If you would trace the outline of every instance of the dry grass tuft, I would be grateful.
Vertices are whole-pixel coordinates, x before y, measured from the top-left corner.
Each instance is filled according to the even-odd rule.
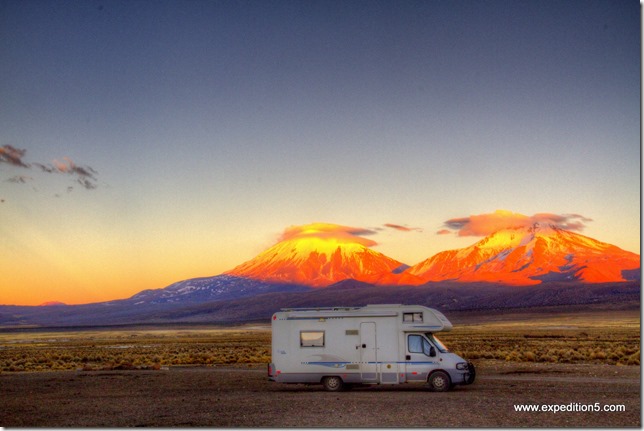
[[[266,363],[270,361],[270,330],[247,330],[209,329],[207,330],[168,330],[80,331],[57,333],[0,334],[0,372],[67,370],[84,370],[88,371],[109,370],[157,370],[168,366],[197,365],[246,364]]]
[[[451,333],[441,334],[440,338],[456,353],[468,359],[496,359],[517,362],[585,363],[603,363],[615,365],[640,365],[640,334],[638,328],[617,329],[613,328],[592,328],[581,331],[573,329],[546,330],[542,329],[502,329],[493,331],[468,328],[457,328]]]
[[[167,366],[200,365],[211,366],[241,364],[249,366],[268,363],[271,359],[271,336],[269,326],[251,328],[222,328],[171,330],[158,329],[110,331],[27,332],[23,333],[0,332],[0,372],[67,370],[157,370]],[[546,327],[521,322],[508,324],[455,325],[454,331],[438,335],[452,351],[469,360],[492,359],[516,362],[555,363],[594,363],[640,366],[640,338],[639,321],[628,325],[602,324],[587,327],[559,326],[555,325]]]

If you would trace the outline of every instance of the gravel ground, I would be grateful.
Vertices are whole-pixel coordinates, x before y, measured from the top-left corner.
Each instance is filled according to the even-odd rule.
[[[156,371],[131,371],[8,373],[0,374],[0,427],[128,427],[132,426],[179,427],[199,426],[220,427],[564,427],[641,427],[640,367],[629,366],[515,363],[495,361],[479,361],[477,382],[446,393],[434,393],[419,385],[373,386],[336,393],[324,392],[321,386],[287,385],[267,381],[264,367],[219,368],[215,367],[178,368]],[[571,404],[624,405],[625,412],[515,412],[514,404]]]

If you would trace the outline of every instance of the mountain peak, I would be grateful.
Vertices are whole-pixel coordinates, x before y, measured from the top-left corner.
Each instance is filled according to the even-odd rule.
[[[38,305],[41,306],[63,306],[68,305],[64,303],[59,301],[47,301],[40,304]]]
[[[403,264],[369,248],[377,243],[362,236],[371,232],[361,229],[323,223],[315,223],[310,225],[292,227],[286,230],[279,242],[252,259],[227,272],[226,274],[269,282],[303,284],[316,287],[324,287],[343,280],[350,279],[374,283],[391,274]]]
[[[622,271],[629,271],[640,267],[640,258],[637,254],[625,251],[615,246],[545,223],[535,223],[528,226],[501,229],[486,237],[469,247],[442,252],[410,268],[408,274],[416,277],[419,283],[448,280],[472,282],[479,281],[522,285],[535,284],[545,281],[569,281],[578,280],[590,283],[622,281],[626,279]]]
[[[314,288],[330,288],[335,292],[372,285],[391,286],[409,286],[420,285],[433,281],[449,281],[486,284],[527,285],[544,282],[579,281],[586,283],[611,282],[640,279],[640,264],[639,255],[622,250],[615,246],[547,224],[535,224],[501,229],[466,248],[441,252],[411,268],[372,249],[376,242],[366,237],[376,232],[370,230],[323,223],[314,223],[309,225],[288,227],[276,243],[252,259],[223,274],[217,276],[184,280],[161,289],[143,291],[124,301],[143,310],[156,304],[185,304],[236,299],[272,292],[304,292]],[[118,305],[119,301],[102,304],[110,307]]]

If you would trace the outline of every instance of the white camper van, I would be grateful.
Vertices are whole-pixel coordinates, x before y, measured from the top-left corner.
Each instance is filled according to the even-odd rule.
[[[272,362],[268,367],[269,381],[292,383],[323,384],[328,391],[338,391],[356,384],[373,384],[426,383],[435,391],[445,391],[456,385],[473,383],[476,374],[473,364],[450,352],[436,336],[436,332],[452,330],[452,325],[441,312],[427,307],[408,305],[369,305],[362,307],[299,308],[283,309],[272,316]]]

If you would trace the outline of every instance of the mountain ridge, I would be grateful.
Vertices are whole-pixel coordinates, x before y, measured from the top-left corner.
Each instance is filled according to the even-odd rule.
[[[342,234],[340,238],[318,227],[335,225],[317,224],[302,227],[306,234],[287,238],[224,274],[266,282],[292,283],[324,288],[344,280],[353,280],[380,285],[421,285],[431,281],[492,282],[513,285],[535,285],[547,281],[579,281],[594,283],[625,281],[633,278],[632,272],[640,267],[640,255],[623,250],[616,246],[548,224],[535,223],[529,226],[518,226],[498,230],[468,247],[440,252],[410,267],[371,249],[359,239]],[[324,232],[322,237],[313,236],[314,232]]]
[[[640,255],[623,250],[616,246],[550,225],[541,225],[536,223],[531,226],[508,228],[499,230],[468,247],[440,252],[429,258],[411,267],[404,273],[416,277],[416,281],[403,278],[402,283],[420,284],[432,281],[454,281],[469,282],[486,281],[506,284],[525,285],[532,285],[547,281],[582,281],[588,283],[627,281],[624,271],[630,271],[640,267]]]
[[[192,323],[196,324],[259,321],[267,322],[272,314],[282,308],[298,307],[353,306],[382,303],[395,303],[427,305],[445,312],[476,312],[495,313],[517,309],[538,309],[546,307],[571,307],[640,309],[640,282],[598,283],[589,285],[577,282],[556,283],[548,282],[534,286],[511,286],[488,283],[459,283],[455,282],[431,283],[420,286],[377,286],[359,282],[346,281],[327,289],[311,289],[299,292],[274,291],[235,299],[209,301],[201,303],[166,303],[134,305],[125,299],[108,303],[99,303],[53,307],[23,306],[0,306],[0,331],[24,328],[43,327],[60,328],[131,325],[139,324],[152,325]]]
[[[0,326],[59,325],[63,326],[149,322],[219,321],[262,318],[285,306],[310,306],[421,302],[446,310],[527,307],[552,305],[609,303],[613,301],[639,302],[640,259],[638,255],[603,242],[552,226],[533,226],[502,229],[465,248],[443,251],[410,267],[369,248],[376,243],[360,236],[362,230],[327,224],[313,224],[288,231],[279,242],[250,260],[220,275],[182,280],[163,288],[143,290],[125,299],[79,305],[35,306],[0,306]]]

